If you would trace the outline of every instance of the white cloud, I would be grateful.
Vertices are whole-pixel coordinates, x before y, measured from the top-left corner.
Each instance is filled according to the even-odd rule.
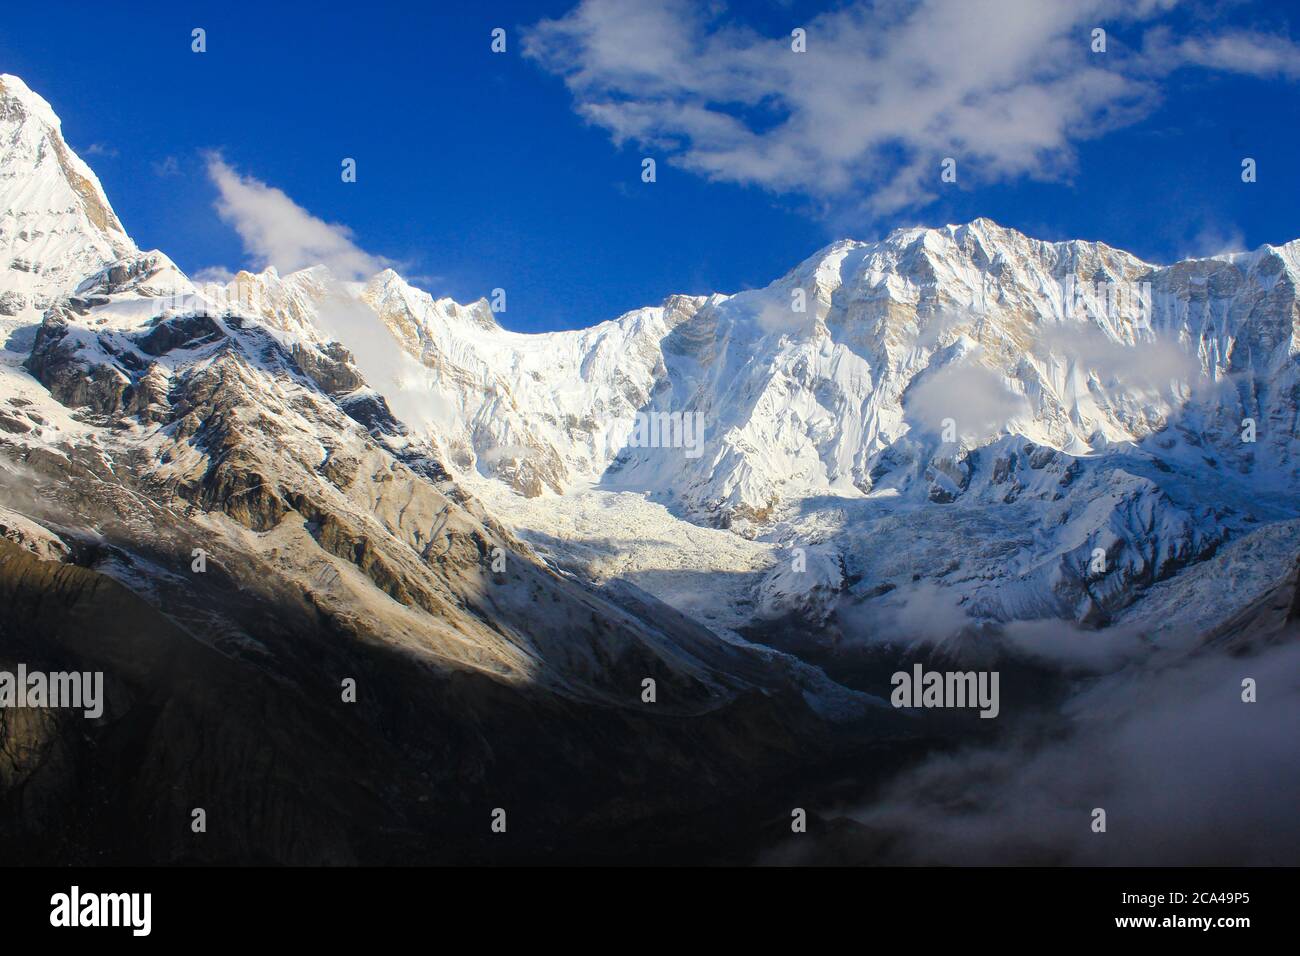
[[[1010,621],[1000,627],[1000,635],[1006,646],[1030,658],[1068,672],[1109,673],[1144,655],[1147,649],[1139,632],[1131,628],[1114,627],[1099,631],[1084,630],[1074,621],[1049,619]]]
[[[252,177],[239,175],[218,155],[212,154],[207,159],[207,172],[220,193],[216,207],[221,219],[231,225],[241,237],[245,250],[261,269],[271,265],[283,274],[323,263],[338,280],[360,280],[368,278],[389,265],[387,260],[367,253],[355,244],[347,227],[318,219],[297,204],[282,191]]]
[[[1175,39],[1166,28],[1152,29],[1145,39],[1144,54],[1161,68],[1170,69],[1186,66],[1195,66],[1268,78],[1300,79],[1300,48],[1287,39],[1251,31],[1234,30],[1209,36]]]
[[[819,318],[823,318],[828,310],[826,305],[804,289],[803,312],[794,311],[795,300],[790,289],[778,288],[774,291],[755,294],[753,301],[754,320],[765,333],[784,335],[796,335],[809,333]]]
[[[1202,374],[1200,363],[1176,342],[1161,338],[1139,339],[1130,344],[1114,340],[1095,324],[1080,322],[1049,327],[1040,334],[1035,350],[1044,358],[1050,355],[1066,356],[1078,366],[1096,373],[1101,380],[1135,388],[1164,388],[1172,381],[1195,382]]]
[[[192,275],[193,282],[201,284],[214,283],[225,285],[233,281],[237,275],[234,271],[224,266],[214,265],[203,267]]]
[[[1246,659],[1209,651],[1175,667],[1156,667],[1120,675],[1076,696],[1068,705],[1068,733],[1011,735],[1002,746],[944,753],[927,760],[891,781],[876,802],[851,815],[877,835],[882,851],[877,864],[1213,865],[1283,865],[1293,862],[1300,847],[1300,819],[1295,812],[1295,795],[1300,784],[1300,761],[1296,761],[1294,728],[1300,720],[1300,647],[1292,642]],[[1240,702],[1242,676],[1267,673],[1277,693],[1250,706]],[[1106,807],[1123,839],[1101,838],[1089,829],[1092,807]],[[1003,675],[1003,701],[1007,701],[1012,678]]]
[[[1030,416],[1032,412],[1025,398],[1009,390],[1005,377],[990,368],[962,359],[924,373],[908,390],[905,398],[906,418],[915,427],[926,433],[939,433],[944,419],[953,418],[958,436],[972,440],[981,441],[997,434],[1007,428],[1012,419]]]
[[[316,301],[316,321],[321,332],[349,348],[366,382],[386,398],[393,413],[408,425],[422,432],[447,423],[452,414],[435,392],[436,374],[394,344],[391,334],[374,310],[356,296],[347,282],[364,281],[390,265],[387,259],[367,253],[352,241],[350,229],[315,218],[283,192],[252,177],[239,175],[217,154],[207,157],[207,171],[219,192],[217,213],[239,233],[246,251],[259,268],[273,266],[282,274],[319,265],[326,266],[332,278],[325,282],[323,295]],[[234,277],[225,267],[215,266],[199,272],[198,278],[208,281],[228,281]]]
[[[396,345],[390,331],[372,308],[359,299],[340,283],[334,283],[316,304],[318,326],[325,335],[343,344],[351,353],[367,384],[383,395],[394,415],[407,425],[424,434],[446,428],[454,413],[437,391],[437,374]]]
[[[1247,248],[1245,236],[1241,229],[1234,225],[1219,226],[1213,223],[1202,223],[1191,240],[1182,245],[1176,257],[1180,259],[1195,258],[1208,258],[1245,252]]]
[[[877,214],[924,203],[935,196],[942,157],[955,157],[961,183],[1022,177],[1059,178],[1073,169],[1075,143],[1144,117],[1159,101],[1155,75],[1186,65],[1294,77],[1298,49],[1285,40],[1241,32],[1211,40],[1176,40],[1162,32],[1140,58],[1113,39],[1107,54],[1092,54],[1088,40],[1094,26],[1155,19],[1173,5],[1171,0],[861,0],[795,25],[807,29],[807,53],[792,53],[788,34],[765,37],[721,14],[720,7],[677,0],[583,0],[571,13],[533,25],[525,34],[525,54],[564,79],[583,118],[609,131],[616,143],[636,142],[707,178],[806,194],[823,200],[860,190]]]
[[[932,582],[924,581],[895,591],[857,606],[841,606],[837,611],[837,620],[847,639],[854,643],[899,645],[913,647],[936,647],[954,651],[960,638],[975,624],[961,605],[959,596],[950,590]]]

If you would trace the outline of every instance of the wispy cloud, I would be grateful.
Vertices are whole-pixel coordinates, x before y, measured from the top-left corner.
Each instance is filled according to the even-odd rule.
[[[1076,144],[1147,116],[1159,102],[1158,76],[1186,66],[1295,78],[1300,49],[1285,39],[1241,31],[1212,38],[1176,36],[1158,23],[1174,0],[942,0],[853,2],[797,25],[807,30],[807,53],[792,52],[790,36],[762,36],[717,5],[680,0],[583,0],[570,13],[535,24],[525,35],[525,53],[546,69],[563,77],[583,118],[609,131],[616,143],[637,142],[710,179],[750,184],[825,200],[859,192],[877,214],[923,204],[936,196],[942,158],[957,158],[959,183],[1067,176],[1074,167]],[[1090,29],[1122,22],[1155,31],[1140,55],[1113,40],[1103,55],[1090,51]]]
[[[1240,228],[1232,224],[1220,225],[1209,222],[1200,224],[1191,238],[1180,245],[1176,254],[1177,259],[1196,258],[1206,258],[1246,251],[1247,243],[1244,234]]]
[[[197,283],[214,283],[225,285],[234,280],[236,275],[235,271],[221,265],[212,265],[201,268],[193,274],[193,280]]]
[[[1252,31],[1234,30],[1213,35],[1177,38],[1166,28],[1159,27],[1151,30],[1144,39],[1144,57],[1158,69],[1168,70],[1188,66],[1194,66],[1243,74],[1264,78],[1300,79],[1300,47],[1284,38]]]
[[[909,389],[905,397],[906,419],[912,426],[924,432],[940,432],[944,419],[953,418],[958,436],[972,440],[984,440],[1008,428],[1012,419],[1031,416],[1031,410],[1025,398],[1009,389],[1006,378],[994,370],[967,359],[960,359],[923,374]]]
[[[1090,322],[1078,322],[1047,327],[1041,333],[1034,349],[1044,360],[1052,356],[1065,356],[1079,368],[1088,370],[1123,389],[1160,389],[1168,387],[1171,381],[1192,382],[1200,377],[1202,370],[1199,362],[1176,341],[1158,338],[1139,338],[1130,344],[1113,339],[1101,328]]]
[[[362,280],[391,265],[386,259],[366,252],[357,246],[347,226],[326,222],[312,215],[280,190],[252,177],[239,174],[217,154],[208,154],[206,171],[220,193],[216,206],[219,216],[237,231],[247,253],[259,267],[273,266],[282,273],[324,264],[337,279]]]

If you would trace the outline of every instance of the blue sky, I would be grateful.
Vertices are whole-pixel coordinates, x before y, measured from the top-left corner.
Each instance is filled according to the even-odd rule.
[[[1039,0],[1027,5],[944,2],[675,4],[609,0],[514,3],[313,3],[296,12],[283,3],[132,3],[129,15],[109,4],[51,2],[8,6],[0,26],[0,71],[19,75],[61,114],[66,139],[96,169],[123,223],[141,246],[162,248],[188,272],[262,264],[284,247],[248,239],[265,185],[282,191],[311,216],[350,229],[349,242],[434,293],[468,301],[503,286],[509,294],[503,325],[522,331],[583,327],[675,293],[731,292],[768,283],[835,237],[877,238],[896,226],[966,221],[982,215],[1042,238],[1096,238],[1157,261],[1300,238],[1299,111],[1300,11],[1285,3],[1172,3],[1165,0]],[[247,204],[222,217],[211,157],[216,151]],[[939,161],[957,158],[958,182],[939,183]],[[790,30],[808,29],[807,53],[790,51]],[[1091,27],[1107,29],[1107,52],[1090,51]],[[357,183],[340,181],[341,158],[357,159]],[[657,159],[657,182],[640,182],[643,156]],[[1242,157],[1258,161],[1258,182],[1241,182]],[[191,53],[192,28],[207,30],[207,53]],[[507,29],[507,53],[489,50],[494,27]]]

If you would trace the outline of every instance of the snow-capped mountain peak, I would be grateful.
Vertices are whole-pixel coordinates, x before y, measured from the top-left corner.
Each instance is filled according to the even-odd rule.
[[[0,77],[0,262],[8,271],[4,301],[0,301],[0,311],[11,316],[26,307],[41,312],[59,293],[71,291],[85,276],[106,265],[135,253],[136,249],[113,210],[96,175],[65,143],[60,121],[50,104],[15,76],[3,73]]]

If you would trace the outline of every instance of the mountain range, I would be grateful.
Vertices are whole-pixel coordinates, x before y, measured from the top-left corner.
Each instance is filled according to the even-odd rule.
[[[1007,660],[1041,691],[1045,674],[1109,673],[1227,641],[1273,645],[1294,635],[1300,495],[1300,242],[1158,266],[1096,241],[1041,242],[982,218],[956,227],[898,229],[877,242],[833,242],[761,290],[670,298],[584,330],[522,335],[502,327],[490,297],[464,305],[417,289],[390,268],[359,281],[321,267],[195,282],[162,253],[137,248],[93,172],[66,144],[53,108],[15,76],[0,83],[0,663],[104,670],[110,706],[93,726],[59,712],[0,712],[0,835],[38,860],[361,862],[601,857],[629,845],[670,858],[685,845],[707,858],[845,764],[890,767],[947,732],[888,708],[888,669],[915,656]],[[511,819],[508,842],[488,827],[500,807]],[[209,834],[190,830],[193,808],[207,809]]]

